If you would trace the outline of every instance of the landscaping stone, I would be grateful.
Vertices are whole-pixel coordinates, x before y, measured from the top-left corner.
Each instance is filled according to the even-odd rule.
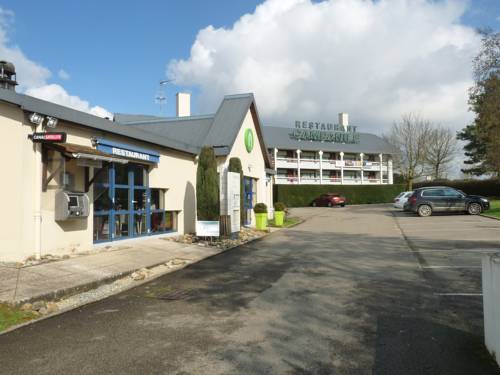
[[[36,311],[40,311],[43,307],[44,309],[46,305],[45,301],[37,301],[33,303],[32,308],[32,309]]]
[[[29,303],[26,303],[22,305],[20,309],[23,311],[32,311],[33,309],[33,304]]]
[[[138,271],[131,273],[131,278],[136,281],[139,281],[145,279],[146,276],[145,273]]]
[[[47,313],[53,313],[58,311],[59,310],[59,306],[56,303],[52,302],[48,302],[46,306]]]

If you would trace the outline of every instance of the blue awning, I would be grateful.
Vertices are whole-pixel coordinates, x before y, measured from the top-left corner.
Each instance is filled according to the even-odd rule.
[[[137,147],[127,144],[115,142],[100,138],[96,139],[97,146],[97,150],[108,154],[135,160],[140,161],[152,163],[159,163],[160,154],[155,151]]]

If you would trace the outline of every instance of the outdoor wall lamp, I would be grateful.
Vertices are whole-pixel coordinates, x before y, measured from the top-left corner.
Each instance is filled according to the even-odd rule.
[[[49,128],[54,128],[56,127],[58,123],[58,119],[50,116],[47,116],[47,122],[46,126]]]
[[[31,114],[29,118],[30,122],[38,126],[39,125],[41,125],[44,119],[45,118],[41,115],[35,112]]]

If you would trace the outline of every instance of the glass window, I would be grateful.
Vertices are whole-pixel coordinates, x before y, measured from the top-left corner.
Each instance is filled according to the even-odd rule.
[[[94,205],[94,211],[106,211],[111,209],[112,205],[111,198],[110,200],[109,193],[109,187],[107,187],[100,185],[95,185],[94,183],[93,187]]]
[[[140,165],[132,164],[129,167],[133,174],[134,182],[133,182],[135,186],[146,186],[147,184],[147,170],[144,166]]]
[[[422,196],[429,197],[440,197],[445,196],[443,189],[432,189],[428,190],[425,190],[422,194]]]
[[[151,189],[151,210],[164,209],[165,205],[164,204],[164,195],[165,191],[162,189],[158,189],[154,188],[156,189]]]
[[[109,163],[103,163],[103,164],[102,168],[93,168],[93,184],[109,184]]]
[[[452,189],[446,189],[445,188],[444,193],[447,197],[459,197],[463,196],[456,190]]]
[[[94,216],[93,239],[95,241],[99,241],[108,240],[110,239],[109,224],[109,216],[107,215],[96,215]]]
[[[128,221],[129,219],[129,215],[127,214],[116,214],[118,215],[114,215],[115,221],[115,238],[118,238],[125,237],[129,236],[129,225]]]
[[[119,211],[122,210],[129,210],[129,189],[125,188],[115,188],[115,210]]]
[[[128,173],[129,169],[127,164],[119,164],[115,163],[115,184],[122,185],[127,185],[129,184]]]
[[[134,195],[133,204],[134,210],[144,210],[146,209],[146,205],[147,197],[146,189],[134,189]]]
[[[147,234],[146,216],[147,215],[143,213],[139,214],[135,213],[137,214],[134,214],[134,234],[137,235],[142,235]]]

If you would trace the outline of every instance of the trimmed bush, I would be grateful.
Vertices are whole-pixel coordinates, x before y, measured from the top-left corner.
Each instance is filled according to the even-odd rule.
[[[231,172],[235,172],[240,174],[240,211],[241,223],[243,223],[244,219],[244,189],[243,172],[241,160],[237,157],[233,157],[229,159],[228,171]]]
[[[393,185],[274,185],[274,197],[276,201],[282,202],[288,207],[303,207],[310,206],[312,200],[323,194],[332,193],[338,193],[346,197],[347,204],[361,204],[390,203],[400,193],[405,190],[404,184],[395,184]]]
[[[280,211],[285,211],[286,207],[282,202],[278,202],[274,203],[274,210],[279,212]]]
[[[265,213],[267,213],[267,207],[265,203],[256,203],[253,209],[256,214]]]
[[[429,182],[424,182],[415,184],[415,188],[429,186],[447,186],[464,191],[466,194],[480,195],[488,197],[500,197],[500,179],[489,179],[485,180],[436,180]]]
[[[199,156],[197,168],[196,197],[197,195],[197,210],[198,220],[205,221],[218,221],[219,219],[220,206],[219,187],[219,179],[217,171],[217,163],[213,148],[207,146],[202,148]]]

